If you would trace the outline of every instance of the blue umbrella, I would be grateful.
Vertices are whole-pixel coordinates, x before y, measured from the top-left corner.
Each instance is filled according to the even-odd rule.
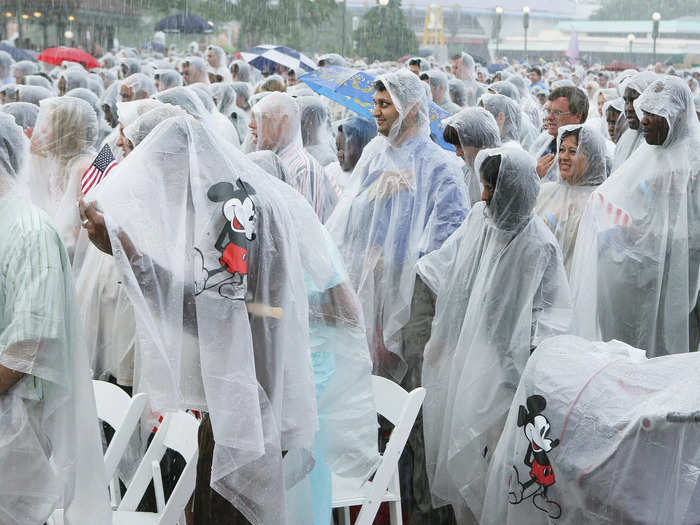
[[[186,33],[190,34],[211,33],[213,29],[212,25],[207,22],[197,15],[190,14],[178,13],[162,19],[156,24],[155,29],[157,31],[176,33]]]
[[[260,45],[240,53],[242,58],[248,63],[260,71],[274,71],[276,64],[295,70],[298,73],[302,71],[304,72],[313,71],[316,67],[315,63],[310,58],[294,49],[285,46],[269,45]]]
[[[368,73],[338,66],[327,66],[303,75],[298,78],[317,93],[328,98],[353,111],[363,118],[371,119],[374,106],[372,96],[375,92],[374,85],[375,78]],[[447,150],[454,151],[455,147],[443,141],[443,132],[440,126],[440,122],[449,115],[448,113],[434,103],[430,101],[429,110],[431,136],[440,146]]]
[[[15,47],[2,42],[0,42],[0,51],[4,51],[11,55],[12,59],[16,61],[21,61],[25,60],[32,61],[36,61],[35,55],[27,50]]]

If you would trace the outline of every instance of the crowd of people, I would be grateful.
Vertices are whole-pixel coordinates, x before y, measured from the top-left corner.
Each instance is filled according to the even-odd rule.
[[[186,52],[153,53],[123,47],[100,58],[101,68],[88,70],[76,63],[17,62],[0,50],[0,303],[0,459],[0,523],[43,525],[57,508],[71,525],[112,523],[102,457],[104,434],[98,423],[90,379],[109,380],[130,394],[148,394],[148,410],[130,448],[143,453],[163,414],[187,410],[200,420],[196,488],[186,511],[190,525],[331,524],[332,475],[371,480],[393,425],[377,415],[371,376],[387,377],[408,391],[424,386],[426,398],[399,463],[404,524],[595,524],[700,522],[700,439],[692,426],[699,414],[700,278],[700,70],[657,66],[618,72],[561,61],[533,65],[502,60],[489,70],[462,52],[446,63],[422,56],[399,62],[370,64],[332,54],[317,56],[318,66],[361,70],[374,77],[372,121],[318,95],[300,79],[304,72],[277,65],[261,71],[213,46],[191,44]],[[431,124],[431,103],[448,112],[437,138]],[[175,457],[165,455],[166,484],[183,470]],[[126,483],[140,455],[120,463],[119,474]]]

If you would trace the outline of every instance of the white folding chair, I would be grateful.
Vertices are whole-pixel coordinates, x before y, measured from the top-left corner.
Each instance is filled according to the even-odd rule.
[[[114,508],[119,505],[121,495],[117,468],[128,447],[130,439],[138,425],[148,399],[147,394],[143,393],[131,397],[121,388],[111,383],[93,379],[93,388],[96,404],[97,417],[111,426],[115,433],[104,455],[105,469],[105,479],[109,480],[109,485],[111,501]],[[47,525],[60,525],[64,524],[63,515],[63,509],[57,509],[49,520]]]
[[[198,451],[198,431],[199,423],[192,415],[182,412],[166,413],[118,508],[113,514],[113,525],[186,525],[184,510],[195,488]],[[166,504],[163,488],[160,461],[168,448],[177,452],[184,458],[186,465]],[[135,512],[151,480],[153,481],[155,491],[157,512]]]
[[[93,380],[93,386],[97,409],[97,417],[111,426],[115,432],[104,455],[106,479],[110,480],[110,492],[112,504],[115,509],[120,503],[120,495],[119,478],[116,470],[129,445],[130,440],[139,423],[147,402],[148,396],[143,393],[131,397],[123,390],[117,386],[106,381]]]
[[[371,525],[382,502],[389,502],[391,525],[398,525],[402,523],[401,508],[401,496],[399,484],[398,462],[425,397],[425,389],[420,387],[409,393],[392,381],[373,375],[373,393],[378,413],[392,423],[394,427],[378,468],[371,481],[366,482],[362,479],[346,478],[332,475],[332,508],[343,508],[340,518],[342,525],[350,525],[350,506],[363,505],[354,525]]]

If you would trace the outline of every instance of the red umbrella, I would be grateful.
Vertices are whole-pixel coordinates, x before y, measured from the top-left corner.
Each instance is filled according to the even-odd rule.
[[[63,61],[78,62],[88,69],[97,68],[101,67],[98,61],[90,54],[82,50],[76,48],[60,46],[62,47],[46,48],[37,58],[37,60],[60,66]]]
[[[628,69],[633,69],[638,70],[637,66],[633,64],[617,60],[605,66],[605,69],[609,71],[622,71]]]

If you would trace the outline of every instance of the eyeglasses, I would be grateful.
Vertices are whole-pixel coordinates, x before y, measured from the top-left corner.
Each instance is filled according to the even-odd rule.
[[[557,118],[558,118],[563,115],[572,114],[572,112],[564,112],[557,110],[552,110],[548,108],[545,109],[545,114],[550,115],[550,114]]]

